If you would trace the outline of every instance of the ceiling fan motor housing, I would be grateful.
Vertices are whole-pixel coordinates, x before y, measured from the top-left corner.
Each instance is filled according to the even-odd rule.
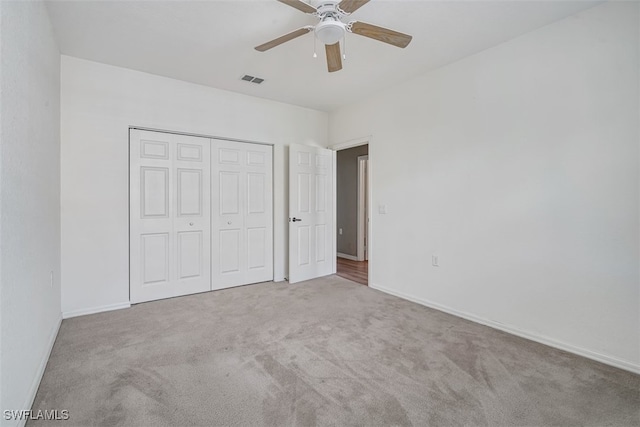
[[[325,0],[317,8],[316,16],[320,17],[320,21],[316,26],[314,31],[316,38],[326,45],[332,45],[340,41],[344,36],[346,31],[344,22],[343,24],[340,19],[344,14],[338,7],[339,1]]]

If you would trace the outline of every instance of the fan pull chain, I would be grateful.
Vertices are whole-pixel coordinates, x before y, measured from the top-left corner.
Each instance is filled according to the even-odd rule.
[[[316,40],[315,33],[313,38],[314,40],[314,49],[313,58],[317,58],[316,47]]]
[[[346,54],[346,35],[347,34],[343,35],[343,60],[345,60],[347,59]]]

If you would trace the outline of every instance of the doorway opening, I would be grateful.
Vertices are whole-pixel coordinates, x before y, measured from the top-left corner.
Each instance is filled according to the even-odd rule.
[[[369,259],[368,253],[369,217],[368,207],[370,190],[369,185],[369,144],[365,142],[356,146],[352,146],[342,149],[338,148],[336,159],[337,195],[336,217],[337,247],[337,275],[361,284],[368,285]]]

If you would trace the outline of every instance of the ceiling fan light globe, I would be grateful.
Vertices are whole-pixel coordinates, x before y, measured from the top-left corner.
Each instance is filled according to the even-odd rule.
[[[345,29],[343,23],[339,21],[325,21],[318,24],[315,29],[315,35],[319,41],[326,45],[332,45],[340,41],[344,37],[345,33]]]

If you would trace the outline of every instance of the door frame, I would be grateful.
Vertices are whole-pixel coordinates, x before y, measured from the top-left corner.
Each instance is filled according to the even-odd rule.
[[[369,215],[367,191],[368,185],[368,175],[367,177],[369,155],[357,156],[358,166],[358,183],[357,192],[358,196],[357,215],[357,257],[358,261],[363,261],[368,260],[367,252],[365,242],[368,242],[368,233],[367,220]],[[367,239],[364,238],[366,234]]]
[[[373,249],[372,239],[374,222],[371,214],[372,210],[372,177],[373,139],[372,135],[362,137],[353,139],[331,145],[329,148],[335,152],[334,169],[334,185],[337,185],[337,152],[343,150],[364,145],[368,145],[368,159],[366,179],[368,184],[367,188],[366,207],[369,222],[366,230],[367,242],[367,260],[372,259]],[[337,191],[334,191],[334,222],[335,226],[334,235],[336,252],[333,257],[337,257]],[[371,263],[368,263],[368,270],[369,286],[371,286],[372,268]],[[360,215],[358,215],[358,235],[360,235]],[[358,256],[360,253],[360,239],[358,236]],[[360,162],[358,162],[358,168],[360,168]],[[360,178],[360,170],[358,172]]]
[[[127,129],[127,196],[127,234],[128,240],[127,249],[127,253],[129,261],[127,266],[128,274],[128,285],[129,303],[131,303],[131,269],[130,265],[131,253],[131,205],[130,182],[131,159],[130,156],[131,130],[137,130],[198,137],[228,141],[261,145],[272,146],[272,217],[272,235],[273,267],[272,281],[276,283],[276,237],[275,239],[276,222],[275,201],[276,203],[275,178],[275,159],[276,145],[272,143],[234,138],[229,137],[194,133],[141,126],[129,125]],[[212,266],[210,266],[210,276],[212,272]],[[288,264],[288,255],[285,259]],[[209,292],[214,291],[210,288]]]

